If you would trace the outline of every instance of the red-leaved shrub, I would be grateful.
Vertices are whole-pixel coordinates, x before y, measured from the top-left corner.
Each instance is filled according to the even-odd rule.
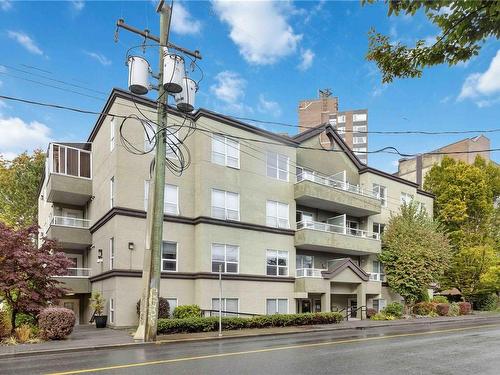
[[[45,339],[57,340],[62,339],[70,335],[75,324],[75,315],[73,311],[69,309],[60,307],[50,307],[41,311],[38,318],[39,326],[42,334]]]
[[[375,315],[377,314],[377,310],[373,308],[367,308],[366,313],[367,318],[369,319]]]
[[[414,305],[413,309],[413,313],[416,315],[426,316],[431,314],[432,312],[436,312],[436,304],[432,302],[419,302]]]
[[[438,303],[436,306],[436,312],[441,316],[447,316],[449,311],[450,305],[447,303]]]
[[[460,301],[459,306],[460,315],[466,315],[470,314],[472,309],[471,308],[471,304],[468,302],[461,302]]]

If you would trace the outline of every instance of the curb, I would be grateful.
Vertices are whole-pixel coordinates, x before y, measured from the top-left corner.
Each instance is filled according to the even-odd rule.
[[[94,345],[90,346],[70,348],[58,349],[37,350],[22,352],[0,354],[0,360],[5,359],[46,355],[63,354],[72,352],[97,351],[107,349],[118,349],[158,345],[183,342],[240,339],[256,337],[278,336],[304,334],[318,332],[358,330],[364,330],[385,327],[394,327],[410,325],[429,325],[441,323],[472,322],[482,322],[490,320],[500,322],[500,317],[492,316],[487,317],[481,317],[466,319],[449,319],[425,321],[400,321],[396,325],[395,322],[363,327],[336,327],[318,328],[300,331],[282,332],[256,333],[251,333],[243,335],[225,336],[220,337],[216,336],[179,339],[170,339],[160,340],[150,343],[129,343],[102,345],[98,346]]]

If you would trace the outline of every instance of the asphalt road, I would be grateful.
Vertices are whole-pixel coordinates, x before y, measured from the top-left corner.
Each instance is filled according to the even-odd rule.
[[[373,328],[361,330],[335,331],[234,339],[161,344],[122,349],[107,349],[61,354],[2,359],[0,363],[0,374],[51,374],[55,373],[114,374],[261,374],[340,374],[344,375],[411,374],[500,374],[500,324],[498,319],[490,322],[453,324],[413,325],[402,327]]]

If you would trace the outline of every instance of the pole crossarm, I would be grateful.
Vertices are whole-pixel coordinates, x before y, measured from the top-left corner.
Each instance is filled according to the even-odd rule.
[[[116,24],[117,28],[122,28],[126,30],[137,34],[142,36],[147,39],[160,43],[160,38],[154,35],[150,34],[149,29],[141,30],[136,28],[130,25],[126,24],[124,19],[119,19]],[[198,50],[192,51],[174,44],[175,43],[167,42],[167,47],[177,50],[194,58],[200,60],[203,58]]]

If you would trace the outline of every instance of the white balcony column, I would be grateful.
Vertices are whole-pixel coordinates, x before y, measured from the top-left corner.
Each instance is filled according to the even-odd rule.
[[[328,292],[322,294],[321,296],[321,300],[322,312],[330,312],[331,310],[331,297],[330,290],[326,291]]]
[[[361,282],[356,289],[357,299],[357,308],[361,308],[362,306],[366,306],[366,296],[367,286],[365,282]],[[362,310],[364,309],[359,309],[356,313],[356,318],[361,319],[366,319],[366,312]]]

